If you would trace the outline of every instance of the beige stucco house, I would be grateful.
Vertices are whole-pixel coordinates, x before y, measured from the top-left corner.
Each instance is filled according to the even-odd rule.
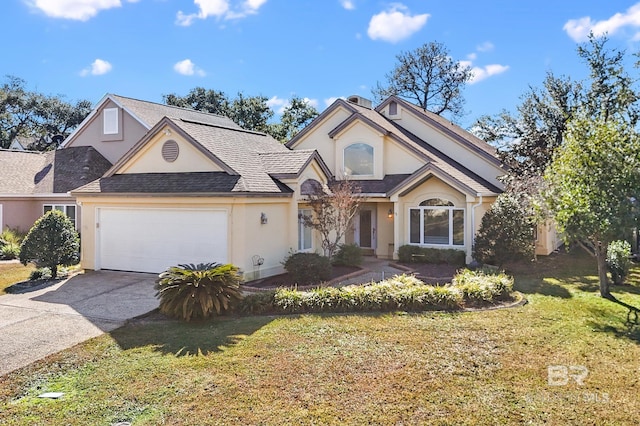
[[[281,273],[284,257],[295,251],[322,251],[318,235],[300,222],[300,214],[309,214],[307,190],[318,186],[327,187],[335,180],[347,179],[357,184],[366,200],[344,242],[357,244],[369,253],[384,258],[394,258],[399,247],[406,244],[462,250],[470,262],[474,236],[483,215],[504,187],[499,179],[505,172],[492,147],[441,117],[425,111],[397,97],[390,97],[374,109],[369,101],[358,96],[336,101],[285,146],[266,134],[244,130],[225,117],[107,94],[57,152],[50,154],[19,153],[36,158],[81,153],[96,160],[81,167],[85,172],[65,192],[53,197],[75,206],[73,211],[82,239],[82,268],[158,272],[178,263],[227,262],[240,266],[247,279]],[[85,171],[101,169],[101,173],[92,176]]]

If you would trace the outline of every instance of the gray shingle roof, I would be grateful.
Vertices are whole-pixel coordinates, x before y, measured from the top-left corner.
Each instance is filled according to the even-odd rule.
[[[125,108],[135,115],[138,119],[142,121],[150,128],[160,121],[164,117],[193,121],[207,124],[240,129],[240,126],[227,117],[215,114],[208,113],[185,108],[170,106],[111,94],[112,95],[108,95]]]
[[[154,173],[120,174],[98,179],[74,191],[74,193],[108,193],[169,194],[200,193],[204,194],[217,193],[231,193],[241,178],[237,175],[231,175],[225,172],[190,172],[188,173]]]
[[[314,157],[316,150],[298,150],[294,151],[286,150],[276,152],[260,153],[259,157],[266,172],[273,176],[297,176],[300,172],[301,174],[303,167]]]
[[[412,175],[410,174],[396,174],[392,175],[385,175],[382,180],[349,180],[359,187],[362,194],[388,194],[393,189]]]
[[[7,194],[20,194],[25,195],[36,194],[65,193],[80,186],[84,185],[102,175],[111,167],[111,163],[107,160],[92,147],[82,146],[46,152],[20,151],[12,151],[0,150],[0,193]]]

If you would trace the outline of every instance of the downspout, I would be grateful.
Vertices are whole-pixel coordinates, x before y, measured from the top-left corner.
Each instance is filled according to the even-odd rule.
[[[475,244],[475,227],[476,217],[475,212],[477,207],[480,207],[483,203],[483,195],[477,192],[476,197],[479,197],[479,200],[477,204],[472,205],[471,231],[472,233],[471,239],[472,245],[472,251]]]

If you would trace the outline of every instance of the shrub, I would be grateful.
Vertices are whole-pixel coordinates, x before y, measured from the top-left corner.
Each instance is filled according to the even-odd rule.
[[[333,264],[336,265],[355,266],[359,266],[362,262],[363,258],[362,251],[358,245],[354,244],[342,244],[336,253],[333,258]]]
[[[32,271],[29,279],[33,281],[38,280],[43,280],[50,279],[51,277],[51,271],[50,269],[45,267],[46,268],[39,268]]]
[[[488,302],[494,300],[499,300],[507,298],[513,290],[513,278],[501,272],[485,270],[479,270],[473,271],[466,269],[457,273],[452,280],[452,286],[459,288],[462,293],[464,299],[473,302]]]
[[[20,261],[25,265],[33,260],[37,267],[50,267],[52,278],[57,278],[58,265],[70,266],[79,262],[79,238],[74,226],[65,214],[53,209],[37,220],[24,239],[20,248]]]
[[[155,286],[157,291],[156,296],[160,298],[160,311],[167,315],[187,321],[194,319],[207,319],[215,313],[219,315],[231,308],[243,298],[239,287],[242,280],[239,268],[230,264],[208,263],[194,264],[183,264],[169,268],[164,272],[160,274]]]
[[[8,227],[0,233],[0,247],[12,243],[20,247],[20,245],[25,236],[25,234],[16,229],[8,228]]]
[[[329,280],[331,276],[331,266],[329,258],[320,255],[316,253],[291,253],[283,263],[285,270],[290,274],[293,281],[300,285],[308,285],[317,284],[321,282]]]
[[[533,258],[535,246],[532,221],[527,215],[522,206],[515,198],[507,194],[501,194],[482,218],[481,225],[476,236],[473,251],[473,256],[478,262],[493,264],[500,266],[506,262],[516,260]]]
[[[460,266],[465,266],[466,255],[464,251],[455,249],[442,249],[423,247],[412,245],[404,245],[399,248],[398,253],[399,261],[403,263],[428,263],[432,264],[443,263]]]
[[[624,283],[629,272],[631,264],[630,255],[631,257],[631,245],[626,241],[618,240],[610,243],[607,249],[607,256],[606,260],[608,269],[611,275],[612,280],[615,285],[620,285]]]
[[[244,314],[257,315],[269,313],[273,312],[274,306],[273,300],[274,300],[275,291],[266,291],[262,292],[245,295],[242,300],[237,303],[235,311]]]
[[[19,257],[20,253],[20,245],[14,242],[8,242],[0,247],[0,259],[7,260],[15,259]]]

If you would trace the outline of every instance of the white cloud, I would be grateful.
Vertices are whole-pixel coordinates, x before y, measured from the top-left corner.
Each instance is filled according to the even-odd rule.
[[[187,14],[179,10],[176,17],[176,24],[183,26],[188,26],[192,24],[195,19],[206,19],[210,17],[227,20],[240,19],[258,13],[258,11],[268,0],[245,0],[241,2],[236,1],[233,5],[229,0],[194,0],[194,4],[200,9],[197,13]]]
[[[81,76],[95,75],[94,76],[106,74],[112,70],[112,65],[107,61],[100,59],[96,59],[90,66],[82,70],[80,73]]]
[[[173,66],[174,71],[182,75],[189,76],[196,75],[200,76],[204,76],[207,74],[203,70],[199,68],[189,59],[185,59],[178,62]]]
[[[51,18],[59,18],[86,21],[97,15],[100,11],[122,6],[121,0],[25,0],[30,7],[41,11]],[[139,0],[125,0],[130,3],[134,3]]]
[[[589,33],[593,32],[595,36],[600,36],[606,33],[611,35],[623,28],[628,26],[635,28],[640,27],[640,3],[637,3],[630,7],[623,13],[617,13],[607,19],[599,21],[595,21],[589,16],[583,17],[576,19],[572,19],[566,22],[563,28],[572,39],[577,42],[582,42],[587,40]]]
[[[495,46],[491,42],[487,41],[481,44],[476,47],[476,50],[480,52],[486,52],[491,51],[493,50]]]
[[[486,79],[492,76],[504,73],[509,69],[509,66],[497,64],[491,64],[482,67],[476,66],[471,67],[472,78],[470,79],[469,84],[474,84]],[[461,61],[461,63],[465,63],[468,61]],[[468,63],[469,67],[472,64]]]
[[[340,0],[341,5],[344,9],[349,10],[355,10],[355,5],[353,1],[349,0]]]
[[[290,105],[290,101],[287,99],[280,98],[277,96],[273,96],[266,102],[267,106],[273,110],[279,115],[282,115],[285,109]],[[317,109],[319,104],[318,100],[314,99],[306,98],[306,97],[302,99],[313,107]]]
[[[430,15],[428,14],[423,14],[411,16],[407,7],[401,4],[394,4],[386,11],[381,12],[371,18],[367,32],[369,37],[374,40],[380,40],[395,43],[409,37],[421,29],[426,23]]]
[[[343,97],[331,97],[324,99],[325,108],[326,107],[327,107],[334,103],[336,100],[341,99],[346,99]]]

